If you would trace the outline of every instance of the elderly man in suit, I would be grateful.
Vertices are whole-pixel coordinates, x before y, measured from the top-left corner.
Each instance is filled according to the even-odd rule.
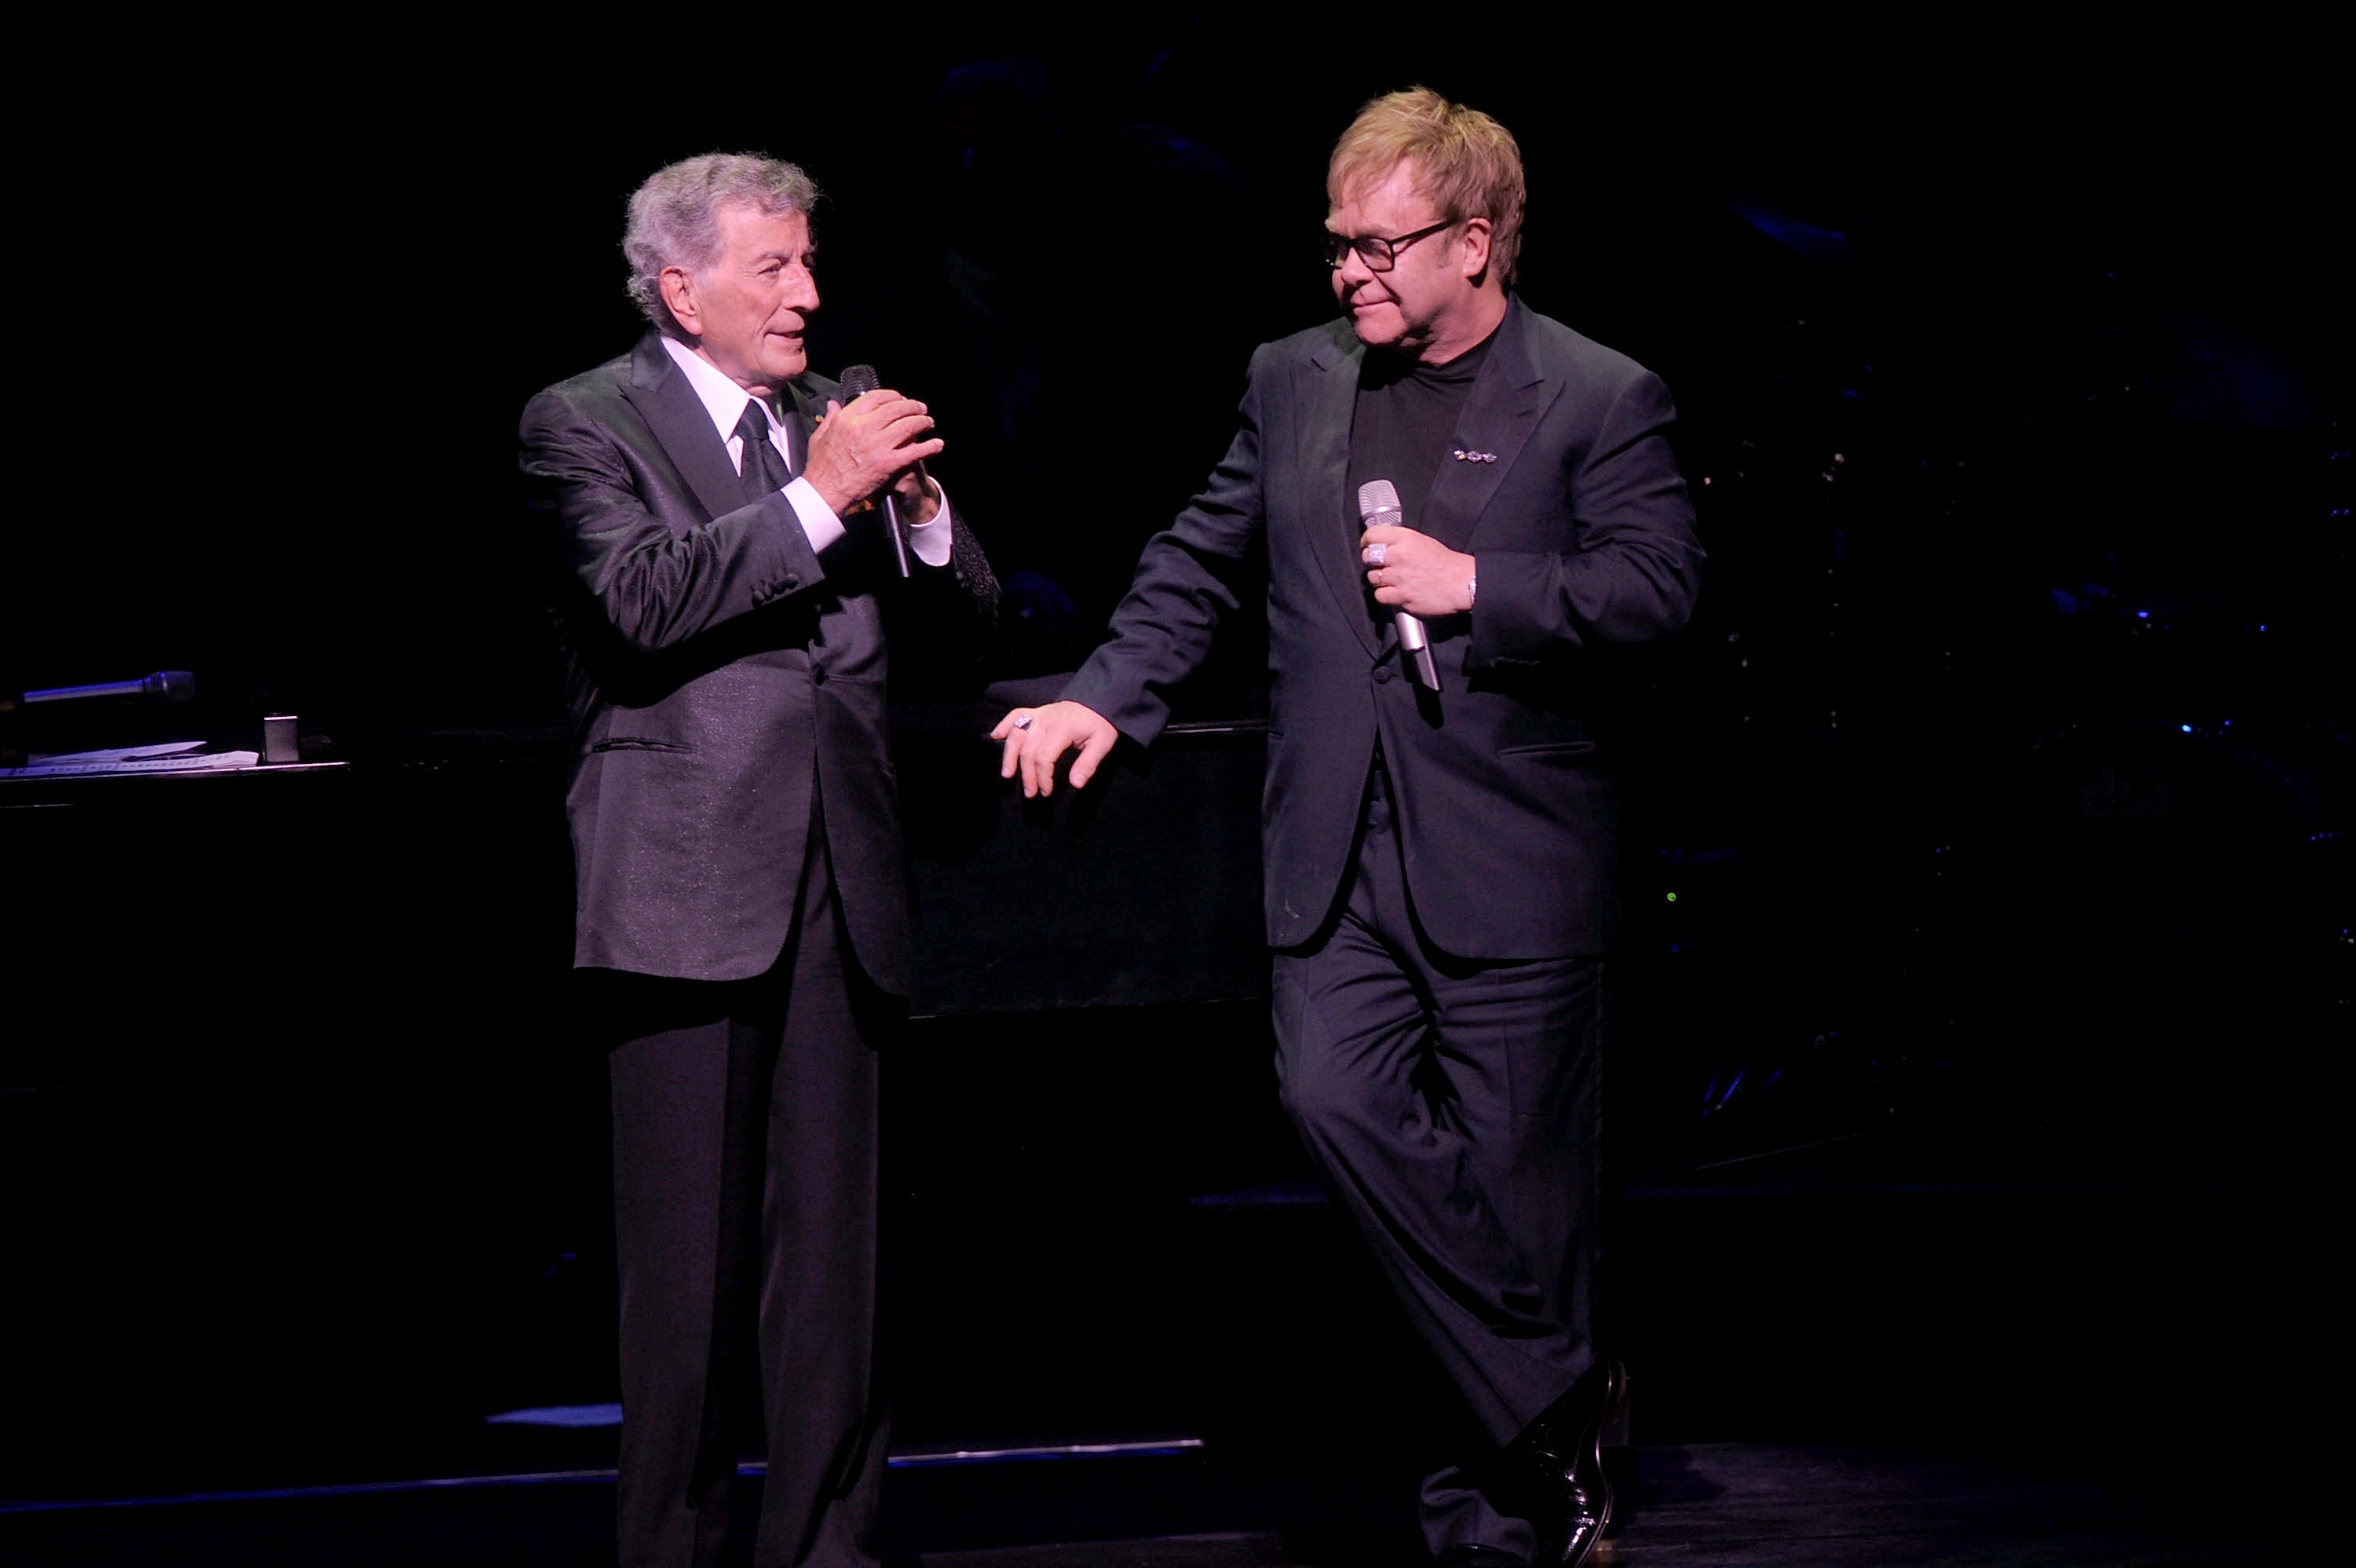
[[[994,614],[996,582],[923,464],[942,449],[924,405],[885,389],[848,400],[808,370],[803,330],[819,298],[810,270],[813,183],[790,163],[718,154],[660,169],[632,197],[624,248],[649,330],[632,352],[541,392],[524,411],[521,459],[530,504],[553,548],[574,754],[568,792],[584,1013],[610,1055],[624,1397],[619,1530],[625,1564],[717,1563],[725,1542],[739,1426],[764,1419],[769,1456],[755,1553],[759,1564],[871,1564],[886,1443],[875,1359],[877,1046],[910,986],[905,874],[884,701],[886,601],[913,600],[928,624]],[[895,494],[914,560],[902,581],[877,496]]]
[[[1265,898],[1281,1099],[1333,1192],[1350,1212],[1488,1442],[1424,1484],[1421,1517],[1434,1555],[1454,1565],[1583,1563],[1609,1522],[1599,1435],[1623,1387],[1619,1367],[1592,1344],[1599,1061],[1609,1003],[1616,810],[1612,779],[1591,731],[1601,647],[1667,635],[1688,617],[1699,560],[1688,496],[1666,442],[1674,410],[1661,381],[1633,361],[1526,307],[1511,291],[1525,200],[1518,148],[1496,121],[1420,89],[1372,101],[1339,141],[1330,164],[1326,255],[1345,320],[1261,347],[1252,360],[1238,433],[1202,494],[1148,549],[1107,642],[1052,705],[1011,712],[994,732],[1026,794],[1047,794],[1062,754],[1081,787],[1119,739],[1150,743],[1166,720],[1165,692],[1199,663],[1247,559],[1267,558],[1272,688],[1264,807]],[[1399,502],[1370,525],[1361,504],[1381,481]],[[1401,637],[1429,641],[1430,683]]]

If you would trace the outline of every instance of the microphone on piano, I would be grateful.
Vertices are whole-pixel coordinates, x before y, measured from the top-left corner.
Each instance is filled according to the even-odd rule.
[[[1435,693],[1441,689],[1424,621],[1401,608],[1394,611],[1394,622],[1402,653],[1402,661],[1408,664],[1422,684]],[[1405,527],[1403,512],[1395,485],[1385,478],[1362,484],[1357,494],[1363,523],[1368,527],[1382,524]]]
[[[882,497],[886,524],[899,575],[905,579],[911,575],[905,531],[899,512],[895,493],[888,485],[883,492]],[[864,394],[881,389],[880,376],[873,366],[862,364],[846,367],[838,379],[841,390],[847,395],[842,400],[848,402]]]
[[[175,703],[191,701],[195,693],[194,677],[189,671],[159,671],[140,679],[25,691],[22,701],[30,704],[119,697],[141,697]]]

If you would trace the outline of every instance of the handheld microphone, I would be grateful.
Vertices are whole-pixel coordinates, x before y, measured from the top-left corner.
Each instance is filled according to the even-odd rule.
[[[1441,689],[1423,620],[1401,608],[1394,612],[1394,622],[1403,656],[1422,684],[1435,693]],[[1404,527],[1404,517],[1395,485],[1385,478],[1362,484],[1357,494],[1363,524],[1370,527],[1380,523]]]
[[[186,702],[194,697],[194,677],[187,671],[160,671],[140,679],[26,691],[22,699],[28,704],[116,697],[142,697],[171,702]]]
[[[882,496],[887,528],[899,575],[906,579],[911,573],[905,534],[900,517],[894,491],[887,485]],[[838,379],[841,389],[847,395],[842,400],[848,402],[865,393],[879,389],[881,383],[879,374],[873,366],[862,364],[844,368]]]

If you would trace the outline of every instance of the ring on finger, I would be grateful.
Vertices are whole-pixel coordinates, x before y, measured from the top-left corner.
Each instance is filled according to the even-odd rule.
[[[1026,731],[1032,728],[1035,715],[1026,713],[1016,719],[1012,727],[1019,731]]]
[[[1365,557],[1367,562],[1371,567],[1381,568],[1387,563],[1387,542],[1378,540],[1367,546]]]

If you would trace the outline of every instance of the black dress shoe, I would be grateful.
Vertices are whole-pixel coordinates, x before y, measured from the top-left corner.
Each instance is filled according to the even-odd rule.
[[[1552,1568],[1580,1568],[1589,1561],[1610,1522],[1613,1499],[1601,1465],[1601,1431],[1625,1400],[1625,1370],[1616,1360],[1601,1359],[1575,1386],[1547,1409],[1505,1450],[1518,1482],[1526,1492],[1525,1506],[1540,1536],[1537,1562]]]

